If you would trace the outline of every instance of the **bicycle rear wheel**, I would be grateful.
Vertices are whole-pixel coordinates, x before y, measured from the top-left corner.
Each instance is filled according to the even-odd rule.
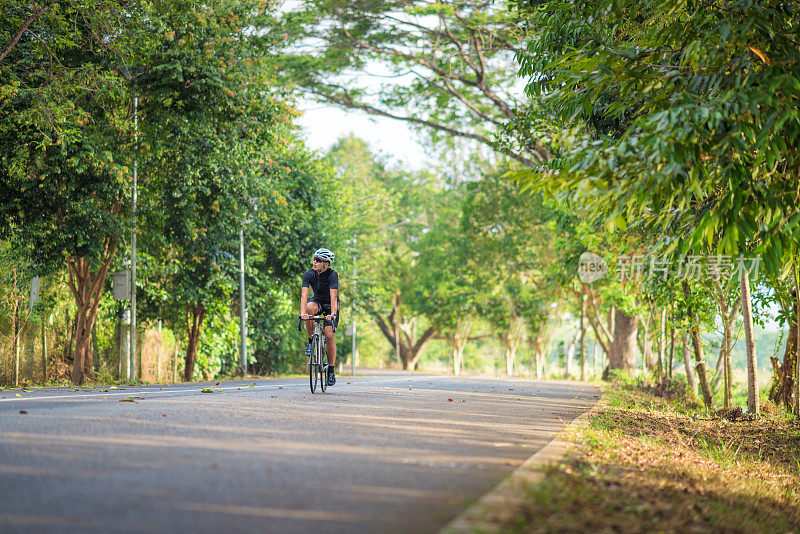
[[[318,339],[316,335],[312,339],[312,348],[311,355],[309,359],[309,372],[310,388],[313,395],[316,389],[318,376],[317,369],[317,349]]]

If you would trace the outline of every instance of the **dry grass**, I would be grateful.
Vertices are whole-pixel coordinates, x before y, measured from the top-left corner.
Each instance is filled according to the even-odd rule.
[[[761,419],[731,422],[719,417],[708,417],[676,400],[668,401],[637,389],[617,384],[607,389],[595,416],[587,427],[574,430],[568,438],[578,444],[564,463],[550,468],[545,481],[530,489],[530,501],[517,523],[503,529],[512,532],[800,532],[800,424],[769,405]]]

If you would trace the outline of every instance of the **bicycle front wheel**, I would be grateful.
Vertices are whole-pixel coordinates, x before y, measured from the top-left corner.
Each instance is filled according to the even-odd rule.
[[[312,393],[315,393],[317,382],[318,375],[317,372],[317,352],[316,348],[318,343],[316,336],[312,340],[312,350],[308,365],[309,371],[310,388]]]
[[[318,363],[319,361],[318,369],[320,380],[320,387],[323,393],[326,391],[327,383],[327,379],[325,366],[326,356],[324,348],[324,345],[321,341],[319,344],[319,356]]]

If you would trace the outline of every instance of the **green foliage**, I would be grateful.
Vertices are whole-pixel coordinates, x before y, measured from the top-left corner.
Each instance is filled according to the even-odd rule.
[[[35,23],[34,30],[25,33],[3,61],[0,71],[0,236],[10,240],[20,256],[28,258],[42,274],[55,272],[66,259],[79,257],[94,261],[107,252],[107,238],[116,238],[123,229],[124,184],[127,173],[121,157],[122,133],[121,116],[127,101],[116,69],[130,52],[127,40],[116,32],[133,26],[119,4],[105,3],[101,6],[92,2],[56,3],[50,5]],[[1,15],[4,32],[17,27],[29,11],[25,5],[7,2]]]
[[[425,132],[438,142],[447,142],[455,135],[499,149],[514,158],[528,163],[543,156],[536,142],[497,144],[496,135],[515,114],[514,108],[519,93],[513,56],[526,32],[501,2],[492,1],[467,3],[435,0],[356,2],[337,0],[314,0],[294,4],[281,15],[282,30],[288,38],[275,57],[280,72],[307,96],[343,107],[403,120]]]
[[[542,180],[550,193],[580,203],[592,215],[602,217],[609,229],[637,227],[663,235],[671,250],[708,249],[731,256],[757,247],[768,273],[779,273],[793,258],[800,216],[795,199],[798,167],[796,146],[800,129],[800,113],[794,102],[800,93],[800,70],[796,44],[798,13],[793,5],[775,1],[732,1],[728,5],[680,3],[665,0],[577,2],[541,2],[524,10],[529,23],[542,29],[541,38],[530,41],[527,51],[519,56],[522,74],[529,76],[528,93],[553,114],[563,129],[554,163],[543,173],[530,174],[530,180]]]

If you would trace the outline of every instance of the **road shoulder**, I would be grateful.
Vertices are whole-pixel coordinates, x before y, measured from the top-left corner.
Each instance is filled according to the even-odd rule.
[[[547,467],[562,460],[568,452],[575,444],[565,437],[575,430],[589,424],[593,414],[603,402],[602,396],[593,407],[576,418],[550,442],[534,454],[496,486],[440,530],[440,534],[460,534],[480,532],[484,533],[499,532],[522,511],[529,496],[526,489],[542,481],[546,475]]]

